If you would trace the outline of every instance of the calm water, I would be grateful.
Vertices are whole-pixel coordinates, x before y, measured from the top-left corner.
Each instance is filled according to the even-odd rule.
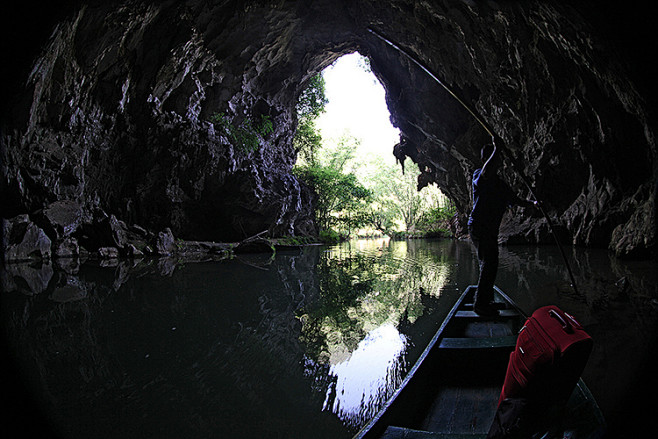
[[[301,253],[240,257],[230,261],[182,264],[165,260],[130,266],[126,264],[104,267],[88,264],[63,271],[48,267],[11,266],[3,272],[2,321],[11,356],[20,371],[23,384],[51,426],[64,438],[234,438],[348,438],[367,421],[399,383],[465,287],[477,280],[477,263],[470,243],[450,241],[374,241],[355,241],[334,247],[306,247]],[[558,251],[552,247],[502,247],[498,284],[528,312],[547,303],[556,303],[577,316],[597,342],[584,376],[613,427],[626,415],[640,377],[646,377],[650,356],[655,350],[658,309],[658,289],[654,263],[620,263],[603,251],[569,251],[581,294],[573,293]]]

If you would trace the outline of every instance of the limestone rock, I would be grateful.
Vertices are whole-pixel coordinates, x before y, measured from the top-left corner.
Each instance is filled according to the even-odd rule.
[[[163,256],[168,256],[175,252],[175,242],[173,234],[170,228],[166,228],[158,234],[157,239],[155,244],[156,254]]]
[[[138,249],[132,244],[128,244],[127,249],[127,255],[131,257],[136,258],[143,257],[144,253]]]
[[[126,224],[122,221],[118,220],[114,215],[111,215],[100,223],[100,230],[104,237],[105,241],[115,245],[113,246],[122,250],[127,244]]]
[[[53,240],[60,240],[72,235],[83,221],[83,212],[82,207],[78,202],[67,200],[61,200],[50,204],[40,212],[37,213],[37,217],[44,229]]]
[[[44,292],[48,287],[52,278],[54,273],[52,265],[49,261],[37,261],[29,263],[24,262],[7,264],[4,266],[0,266],[0,284],[3,292],[18,292],[28,295],[35,295]]]
[[[102,247],[114,247],[120,249],[124,249],[128,243],[128,233],[126,224],[114,215],[108,215],[101,211],[96,213],[94,220],[82,224],[78,233],[76,234],[81,245],[90,251],[94,251]]]
[[[648,202],[646,202],[638,208],[628,222],[619,225],[613,230],[610,248],[618,257],[648,257],[647,249],[651,248],[650,243],[656,240],[657,227],[654,207]]]
[[[7,262],[15,262],[36,260],[49,259],[51,255],[51,241],[48,237],[45,232],[30,220],[28,215],[20,215],[16,217],[8,220],[2,220],[4,245],[5,250],[3,259]]]
[[[119,256],[119,250],[115,247],[102,247],[98,249],[99,258],[104,259],[117,259]]]
[[[409,60],[367,30],[374,27],[422,61],[482,116],[506,144],[505,178],[519,195],[527,196],[526,180],[573,244],[614,248],[618,255],[645,254],[655,251],[655,198],[646,187],[656,182],[655,120],[620,51],[608,39],[610,30],[597,25],[586,7],[541,0],[530,2],[383,1],[365,0],[337,3],[328,0],[265,2],[251,3],[197,0],[174,2],[118,0],[71,7],[52,27],[51,38],[25,52],[35,55],[29,74],[15,80],[16,105],[2,134],[3,168],[0,192],[10,216],[47,209],[47,222],[58,238],[70,234],[91,251],[110,245],[125,251],[129,241],[125,224],[139,224],[153,232],[169,227],[175,236],[190,240],[238,241],[266,229],[274,236],[315,233],[313,197],[291,171],[297,155],[291,145],[296,125],[295,102],[310,78],[343,54],[357,50],[369,57],[371,69],[383,84],[393,124],[401,130],[402,143],[394,151],[399,160],[410,157],[421,169],[420,185],[434,183],[455,202],[462,224],[470,211],[470,178],[478,163],[478,148],[490,137],[449,93]],[[230,136],[226,127],[258,122],[267,116],[273,124],[272,132],[259,137],[251,149]],[[531,221],[518,221],[508,235],[551,242],[537,216]],[[69,200],[76,200],[90,216],[77,226],[76,209]]]
[[[77,257],[80,253],[78,243],[76,238],[68,237],[53,245],[53,256],[57,258],[64,258]]]

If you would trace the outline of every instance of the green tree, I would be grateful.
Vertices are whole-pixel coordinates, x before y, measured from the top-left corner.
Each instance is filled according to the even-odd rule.
[[[299,157],[307,163],[315,163],[315,153],[321,148],[322,142],[322,138],[317,129],[315,122],[318,116],[325,111],[325,106],[328,102],[325,93],[325,82],[322,74],[317,74],[310,79],[308,85],[300,95],[296,108],[298,123],[297,129],[293,141],[293,145]]]
[[[395,219],[395,208],[394,203],[390,200],[381,198],[381,194],[373,193],[373,202],[371,203],[366,211],[367,219],[366,225],[367,225],[384,234],[391,236],[396,228]]]
[[[417,183],[418,169],[417,165],[413,164],[407,167],[406,173],[399,172],[395,173],[393,178],[388,182],[388,189],[390,194],[396,199],[395,207],[404,224],[407,232],[414,230],[416,225],[422,214],[424,203],[424,196],[417,189]]]
[[[353,173],[345,174],[340,170],[328,165],[316,164],[297,167],[295,171],[297,176],[312,188],[318,195],[318,200],[316,206],[316,220],[321,230],[329,230],[336,228],[349,231],[363,222],[362,215],[358,212],[367,205],[370,197],[370,192],[360,184]]]
[[[324,78],[319,74],[309,79],[307,88],[301,93],[297,106],[298,126],[292,143],[299,157],[294,171],[299,179],[307,183],[318,195],[316,210],[316,220],[321,232],[338,234],[334,231],[349,234],[358,228],[369,226],[391,236],[401,227],[408,232],[436,230],[439,226],[438,215],[443,213],[437,210],[444,197],[436,187],[426,187],[420,193],[417,189],[418,167],[413,163],[409,164],[405,173],[396,165],[385,163],[382,157],[361,156],[355,159],[361,141],[345,134],[336,140],[322,138],[315,124],[316,119],[323,113],[327,103]]]
[[[456,210],[454,203],[444,197],[443,199],[435,200],[435,204],[431,207],[423,212],[418,224],[418,227],[423,230],[434,235],[447,236],[451,235],[451,222],[455,216]]]
[[[320,163],[344,173],[356,172],[358,166],[355,160],[356,152],[362,141],[346,133],[336,139],[330,139],[323,143],[323,148],[318,151],[318,159]]]
[[[296,107],[297,114],[299,119],[314,119],[324,112],[328,100],[325,95],[325,80],[321,73],[319,73],[312,77],[311,77],[307,86],[302,92],[298,100]]]
[[[372,227],[390,236],[396,231],[398,223],[402,225],[405,231],[410,232],[424,229],[426,215],[428,210],[443,203],[445,198],[437,188],[430,186],[418,191],[417,186],[417,180],[420,171],[415,163],[407,163],[404,175],[399,165],[389,164],[381,160],[371,160],[369,172],[362,173],[367,180],[366,186],[373,190],[373,203],[370,208],[369,219]]]
[[[301,121],[298,125],[297,130],[293,139],[293,146],[297,154],[299,160],[311,164],[316,162],[315,154],[321,148],[322,138],[315,125],[315,120],[311,119]]]
[[[318,199],[315,209],[317,223],[321,231],[328,232],[332,230],[340,231],[349,236],[354,229],[361,227],[367,223],[365,212],[371,200],[371,193],[359,180],[355,174],[356,166],[354,159],[356,150],[360,143],[358,139],[348,135],[344,135],[334,141],[327,141],[313,151],[312,160],[307,160],[295,167],[295,173],[298,178],[310,186],[318,194]]]

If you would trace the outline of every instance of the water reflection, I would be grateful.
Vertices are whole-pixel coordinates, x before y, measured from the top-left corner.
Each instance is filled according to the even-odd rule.
[[[362,249],[344,246],[329,249],[309,247],[300,254],[261,258],[245,256],[231,261],[182,264],[175,260],[162,259],[131,263],[48,265],[13,265],[2,268],[2,327],[10,346],[10,354],[25,384],[15,394],[28,390],[58,434],[65,438],[224,437],[348,437],[374,412],[401,380],[408,363],[431,335],[441,318],[441,303],[451,304],[450,296],[459,290],[451,270],[455,264],[446,243],[433,247],[383,241]]]
[[[2,268],[1,325],[23,385],[11,393],[3,389],[5,398],[16,398],[28,391],[61,437],[97,439],[243,437],[347,438],[377,410],[424,348],[465,286],[478,280],[477,262],[470,243],[451,241],[382,241],[356,242],[330,248],[308,247],[299,255],[278,254],[275,258],[252,256],[228,261],[183,264],[175,260],[162,259],[134,263],[116,262],[110,266],[71,263],[64,266],[17,264]],[[528,312],[546,304],[557,304],[577,317],[596,341],[584,377],[611,422],[617,412],[620,425],[631,419],[642,421],[641,407],[624,408],[639,388],[655,395],[655,357],[658,329],[658,277],[654,262],[620,262],[604,251],[573,249],[570,254],[581,295],[570,290],[568,276],[556,247],[502,247],[498,284]],[[16,427],[34,424],[34,418],[19,419],[20,414],[32,412],[14,409]],[[7,382],[20,382],[10,375]]]
[[[409,340],[405,332],[426,314],[432,315],[433,307],[451,280],[454,264],[446,255],[442,261],[442,246],[419,245],[415,242],[382,240],[350,243],[330,249],[319,262],[319,298],[301,309],[302,338],[306,343],[309,364],[314,364],[306,371],[309,376],[326,376],[326,379],[314,379],[325,384],[316,390],[325,394],[323,409],[332,411],[349,426],[358,427],[366,423],[399,385],[408,367],[405,358],[409,347]]]
[[[357,349],[344,361],[332,364],[329,373],[336,379],[326,392],[326,398],[323,405],[323,410],[331,410],[351,426],[358,427],[368,422],[376,413],[381,405],[388,397],[390,391],[395,389],[403,378],[406,365],[404,355],[407,343],[407,337],[399,333],[396,327],[391,324],[386,324],[370,332],[366,336],[358,345]]]

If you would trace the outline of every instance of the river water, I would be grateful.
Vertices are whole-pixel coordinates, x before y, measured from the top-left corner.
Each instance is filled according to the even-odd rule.
[[[62,271],[51,267],[8,266],[3,272],[1,318],[9,355],[18,372],[8,378],[37,410],[25,412],[45,423],[62,438],[348,438],[371,417],[400,382],[466,286],[477,281],[477,261],[470,243],[450,240],[389,241],[382,239],[349,242],[334,247],[310,246],[299,252],[243,256],[228,261],[188,263],[172,260],[111,264],[89,263]],[[571,287],[565,266],[556,247],[502,247],[498,283],[528,314],[541,305],[556,304],[577,317],[594,338],[595,347],[583,376],[601,406],[612,431],[628,431],[628,424],[645,433],[653,410],[636,402],[658,390],[653,370],[658,324],[658,284],[655,262],[620,262],[603,250],[567,249],[579,292]]]

